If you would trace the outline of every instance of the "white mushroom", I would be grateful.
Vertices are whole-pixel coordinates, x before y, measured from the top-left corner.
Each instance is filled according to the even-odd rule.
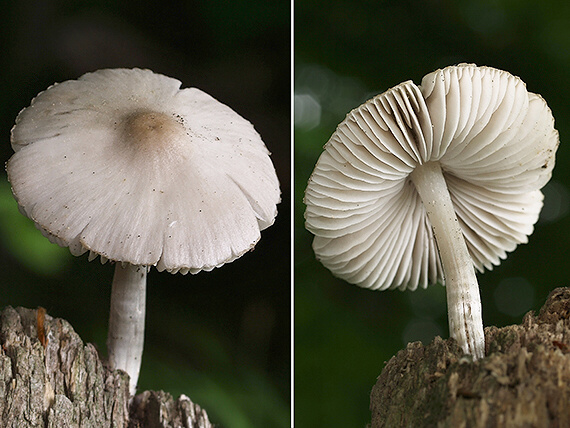
[[[476,359],[484,356],[484,338],[479,291],[474,266],[480,271],[491,269],[520,243],[526,243],[541,210],[543,197],[540,190],[550,179],[559,138],[551,112],[542,97],[527,91],[524,82],[508,73],[493,68],[462,64],[433,72],[424,77],[419,87],[409,80],[370,100],[350,113],[331,137],[317,163],[306,190],[306,227],[315,235],[313,247],[318,259],[337,276],[360,286],[373,289],[415,289],[435,282],[446,283],[450,332],[464,351]]]
[[[108,346],[110,362],[113,367],[125,370],[131,377],[131,393],[135,392],[143,347],[146,275],[149,266],[175,273],[208,271],[234,260],[253,248],[260,238],[260,232],[274,222],[280,197],[279,183],[267,149],[252,125],[228,107],[196,88],[180,89],[180,81],[147,70],[133,69],[108,69],[86,74],[78,79],[54,85],[38,95],[19,115],[12,131],[12,146],[15,152],[7,166],[8,176],[20,208],[52,242],[69,247],[74,256],[90,251],[90,260],[100,255],[102,261],[117,261],[112,290]]]

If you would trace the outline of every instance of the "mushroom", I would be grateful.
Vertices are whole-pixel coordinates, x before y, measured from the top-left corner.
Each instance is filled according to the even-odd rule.
[[[529,92],[521,80],[505,71],[468,64],[461,64],[432,72],[424,77],[420,86],[407,81],[368,101],[348,114],[327,143],[309,180],[305,195],[307,229],[314,234],[313,248],[318,259],[338,277],[366,288],[412,290],[439,282],[446,286],[450,334],[467,354],[475,360],[483,357],[485,352],[480,296],[475,270],[491,269],[519,244],[527,242],[542,207],[543,196],[540,190],[550,179],[559,140],[550,109],[540,96]]]
[[[7,164],[8,176],[21,211],[28,216],[50,241],[69,248],[72,254],[80,255],[88,251],[90,260],[100,256],[102,262],[116,261],[112,290],[108,343],[109,362],[112,367],[126,371],[130,377],[130,391],[134,396],[140,367],[144,337],[146,274],[151,266],[174,273],[209,271],[237,259],[256,245],[262,231],[274,222],[280,197],[279,183],[267,149],[252,125],[228,107],[196,88],[181,89],[178,80],[143,69],[106,69],[83,75],[78,79],[53,85],[34,99],[29,107],[21,111],[12,130],[11,141],[15,153]]]

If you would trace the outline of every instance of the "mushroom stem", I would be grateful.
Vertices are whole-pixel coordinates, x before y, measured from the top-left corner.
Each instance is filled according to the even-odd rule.
[[[141,363],[144,341],[145,315],[146,285],[147,266],[136,266],[125,263],[116,263],[112,287],[108,337],[107,342],[108,353],[110,366],[114,369],[120,369],[128,373],[130,377],[130,390],[131,396],[135,394]]]
[[[455,339],[466,354],[472,355],[474,360],[485,357],[485,341],[483,328],[481,303],[478,285],[472,258],[469,254],[463,233],[458,221],[441,167],[438,162],[428,162],[417,167],[411,175],[411,179],[415,186],[424,205],[434,233],[443,269],[446,288],[450,334]]]

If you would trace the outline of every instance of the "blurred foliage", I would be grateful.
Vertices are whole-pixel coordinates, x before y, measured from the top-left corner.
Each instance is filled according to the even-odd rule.
[[[76,78],[86,72],[108,67],[144,67],[179,79],[184,87],[196,86],[228,105],[255,125],[270,151],[281,183],[282,201],[276,223],[264,232],[256,250],[217,270],[186,276],[149,272],[146,337],[139,389],[163,389],[176,396],[183,393],[205,408],[214,423],[229,428],[290,427],[290,186],[290,6],[288,1],[259,2],[214,0],[209,2],[76,0],[24,0],[15,2],[1,1],[0,36],[0,130],[4,143],[0,147],[4,162],[12,155],[8,137],[16,115],[38,93],[54,83]],[[0,265],[3,280],[0,306],[45,307],[50,315],[67,319],[85,341],[94,342],[105,356],[105,349],[112,266],[88,261],[86,256],[75,258],[67,251],[49,243],[17,209],[4,175],[0,188]]]
[[[19,212],[17,204],[13,196],[9,185],[5,180],[0,183],[0,233],[4,240],[7,249],[28,269],[34,271],[39,274],[53,274],[63,269],[65,265],[72,257],[68,250],[62,248],[52,244],[46,239],[41,239],[41,235],[38,231],[33,222]]]
[[[430,342],[436,334],[448,337],[445,289],[438,285],[411,292],[365,290],[336,279],[315,260],[311,247],[312,236],[304,229],[302,197],[307,180],[325,143],[348,112],[372,96],[410,78],[418,84],[424,75],[436,69],[461,62],[469,62],[501,68],[521,77],[531,91],[543,95],[553,111],[561,142],[552,181],[544,188],[545,206],[528,245],[522,245],[494,270],[479,276],[485,325],[501,326],[520,322],[525,311],[538,309],[552,288],[567,285],[567,257],[570,240],[569,194],[570,170],[565,166],[569,161],[570,89],[567,79],[570,66],[570,4],[561,1],[499,0],[356,1],[342,0],[319,1],[307,0],[295,4],[295,178],[294,182],[295,276],[295,425],[299,427],[330,427],[363,426],[370,421],[369,393],[386,361],[409,341],[420,340]]]

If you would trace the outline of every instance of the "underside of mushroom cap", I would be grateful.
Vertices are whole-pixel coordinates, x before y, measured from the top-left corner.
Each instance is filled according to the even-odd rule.
[[[376,289],[398,288],[412,289],[443,281],[443,274],[432,230],[425,209],[408,175],[418,166],[430,162],[440,163],[470,254],[477,270],[490,269],[521,243],[526,243],[541,210],[543,197],[540,189],[550,179],[559,138],[551,112],[542,98],[527,91],[524,82],[508,73],[493,68],[462,64],[431,73],[423,78],[421,86],[405,82],[372,99],[348,114],[327,143],[311,177],[305,195],[307,229],[315,235],[313,245],[317,258],[337,276],[364,287]]]
[[[254,247],[260,236],[260,232],[274,222],[280,197],[279,184],[267,149],[252,125],[228,107],[196,88],[180,89],[180,81],[147,70],[109,69],[87,74],[76,80],[56,84],[40,94],[20,114],[12,131],[12,145],[15,151],[6,168],[19,206],[53,242],[69,247],[74,255],[89,251],[108,259],[138,265],[155,265],[160,270],[195,272],[212,269],[237,258]]]

